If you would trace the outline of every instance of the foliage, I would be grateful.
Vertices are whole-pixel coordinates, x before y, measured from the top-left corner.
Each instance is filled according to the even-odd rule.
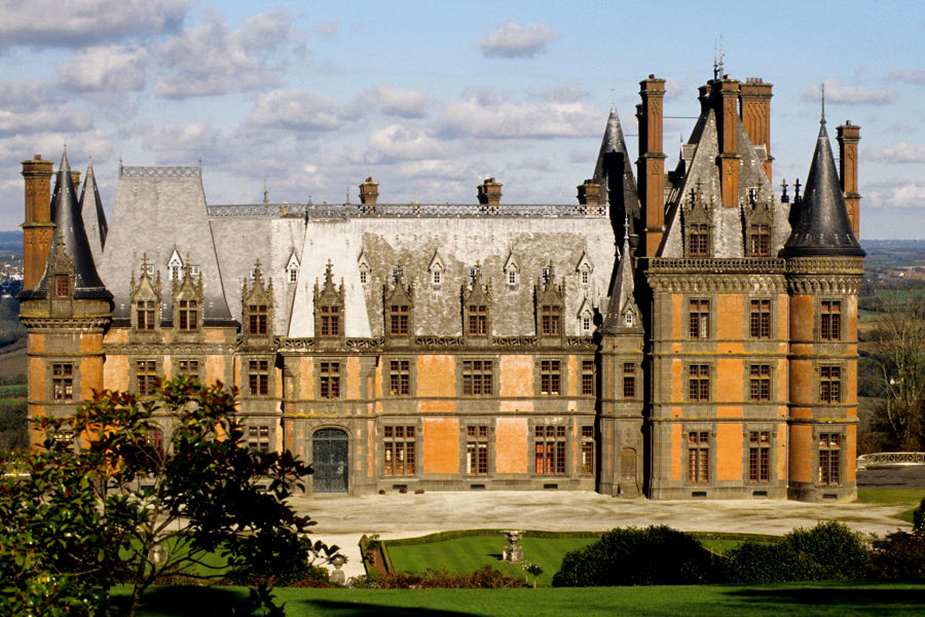
[[[759,584],[807,580],[814,580],[819,578],[820,567],[807,555],[796,551],[790,546],[783,543],[769,544],[748,541],[727,552],[726,577],[729,582],[752,584]]]
[[[444,570],[428,570],[422,574],[417,574],[405,572],[388,573],[373,577],[367,576],[350,578],[350,586],[358,588],[393,589],[426,589],[441,588],[464,589],[504,589],[526,587],[524,579],[507,575],[489,566],[485,566],[475,571],[467,573],[451,573]]]
[[[804,555],[819,567],[811,568],[803,580],[861,579],[867,576],[869,567],[869,549],[860,534],[851,530],[844,523],[833,521],[819,523],[811,529],[798,528],[784,535],[782,546],[796,553]]]
[[[536,588],[537,586],[537,577],[543,573],[544,571],[541,565],[537,563],[533,562],[526,562],[522,564],[522,569],[529,574],[533,575],[533,587]]]
[[[319,555],[320,560],[333,556],[337,548],[308,542],[304,535],[313,521],[295,513],[286,501],[311,469],[288,453],[261,453],[242,447],[243,430],[235,413],[234,394],[218,384],[207,388],[191,377],[182,376],[158,385],[153,398],[141,400],[131,393],[102,392],[70,418],[37,418],[36,427],[47,435],[44,446],[24,459],[30,481],[4,478],[0,486],[0,579],[5,587],[0,594],[0,608],[12,615],[26,614],[30,602],[55,602],[61,591],[48,587],[47,580],[63,582],[68,594],[90,603],[77,614],[97,614],[106,606],[108,589],[114,582],[125,581],[132,585],[131,615],[135,614],[146,589],[155,581],[179,575],[219,579],[225,570],[249,569],[272,585],[278,572],[290,571]],[[203,560],[215,552],[222,557],[219,567]],[[81,447],[76,447],[64,436],[77,436]],[[257,591],[257,600],[270,597]]]
[[[5,455],[17,450],[23,450],[28,448],[27,411],[27,405],[26,400],[11,402],[0,402],[0,455]]]
[[[925,497],[921,501],[919,506],[913,512],[913,529],[915,534],[925,536]]]
[[[893,579],[906,580],[925,578],[925,533],[920,532],[908,533],[900,531],[887,535],[885,539],[874,542],[871,558],[871,572],[874,578],[882,580],[889,580]]]
[[[716,578],[712,555],[699,542],[689,535],[665,526],[651,526],[644,529],[632,528],[617,528],[604,534],[599,541],[584,548],[567,554],[563,560],[562,567],[553,577],[552,584],[557,587],[627,585],[690,584],[710,582]]]

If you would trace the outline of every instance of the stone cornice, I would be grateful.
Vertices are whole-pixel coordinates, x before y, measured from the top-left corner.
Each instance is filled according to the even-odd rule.
[[[104,352],[108,355],[143,356],[158,356],[162,355],[177,356],[230,355],[235,352],[234,344],[208,343],[103,343]]]
[[[66,330],[89,331],[101,331],[107,327],[111,321],[111,317],[94,317],[82,318],[78,317],[70,318],[61,318],[31,317],[21,316],[20,320],[24,327],[30,330]]]
[[[664,271],[654,273],[651,269],[647,274],[651,286],[655,292],[679,293],[749,293],[753,294],[786,293],[787,287],[783,272],[771,274],[748,273],[736,274],[710,273],[683,271],[669,273]]]
[[[700,258],[651,258],[649,262],[648,273],[653,274],[711,274],[715,275],[736,274],[781,274],[785,272],[786,264],[785,260],[774,258],[744,258],[722,259]]]

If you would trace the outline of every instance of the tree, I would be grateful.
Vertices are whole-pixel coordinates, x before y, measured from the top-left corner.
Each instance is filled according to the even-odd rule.
[[[0,573],[5,582],[0,605],[9,614],[27,614],[30,605],[47,607],[39,613],[54,615],[58,601],[70,602],[83,615],[105,611],[109,587],[116,582],[129,582],[133,588],[129,615],[135,615],[146,589],[155,581],[178,575],[217,579],[230,570],[245,570],[271,586],[279,573],[333,557],[338,549],[309,541],[306,531],[315,522],[296,514],[287,501],[311,468],[288,453],[261,453],[244,447],[242,426],[235,412],[235,395],[218,384],[209,388],[187,376],[161,383],[152,398],[141,400],[131,393],[102,392],[70,418],[39,417],[34,424],[47,435],[43,448],[25,458],[29,481],[4,480],[0,486]],[[264,592],[251,595],[263,607],[272,607],[272,595]]]

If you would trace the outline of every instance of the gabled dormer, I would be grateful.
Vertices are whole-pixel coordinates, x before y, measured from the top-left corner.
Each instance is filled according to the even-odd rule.
[[[258,344],[269,344],[273,337],[273,292],[272,279],[265,283],[260,262],[258,259],[255,263],[254,272],[250,285],[246,277],[243,283],[242,297],[243,331],[245,343],[249,345]]]
[[[406,284],[403,274],[399,274],[399,278],[391,285],[383,285],[383,292],[384,314],[385,319],[384,328],[386,338],[391,344],[402,345],[408,344],[413,337],[413,289],[410,284]]]
[[[188,339],[201,340],[203,321],[203,284],[201,270],[194,274],[188,255],[182,270],[183,277],[181,281],[173,280],[173,327],[178,336]]]
[[[590,299],[585,296],[577,313],[578,329],[581,336],[589,336],[592,334],[594,327],[594,312]]]
[[[150,336],[161,328],[161,304],[162,300],[160,272],[156,272],[156,278],[152,280],[146,253],[142,261],[139,277],[136,284],[135,272],[132,272],[130,288],[130,294],[132,306],[131,317],[132,332],[137,335],[144,336]]]
[[[512,289],[517,287],[520,274],[520,269],[513,250],[511,249],[503,267],[505,285]]]
[[[298,280],[298,275],[300,267],[300,263],[295,251],[293,250],[285,267],[287,284],[295,284]]]
[[[635,273],[632,248],[627,234],[625,234],[622,254],[618,254],[618,264],[609,303],[600,330],[602,334],[607,335],[633,334],[641,336],[643,332],[641,314],[635,299]],[[628,229],[629,220],[625,222]]]
[[[363,249],[360,254],[357,260],[357,264],[360,282],[364,287],[368,285],[370,281],[372,267],[366,255],[365,249]]]
[[[583,252],[577,263],[575,268],[578,278],[579,285],[583,288],[588,288],[591,284],[591,277],[594,267],[588,256],[586,251]]]
[[[565,325],[563,320],[565,303],[565,291],[563,285],[557,283],[554,269],[551,263],[544,270],[534,289],[535,305],[536,332],[542,343],[549,344],[557,344],[564,336]]]
[[[175,281],[182,281],[184,263],[177,248],[175,247],[167,264],[168,280],[172,283]]]
[[[428,266],[428,272],[431,284],[434,289],[439,289],[442,285],[446,270],[445,264],[439,253],[439,250],[435,250],[432,258]]]
[[[745,256],[750,257],[772,257],[772,235],[774,218],[773,213],[773,195],[765,200],[759,200],[759,190],[755,189],[748,192],[748,198],[746,203],[742,204],[742,213]]]
[[[712,237],[713,233],[712,206],[709,199],[704,196],[699,183],[697,187],[691,190],[687,200],[683,202],[682,219],[684,253],[685,257],[696,258],[708,258],[713,256],[713,246]]]
[[[478,345],[488,345],[491,338],[491,289],[489,284],[483,283],[481,264],[477,262],[476,266],[469,269],[470,273],[469,284],[461,286],[461,292],[463,323],[463,335],[469,344]]]
[[[313,295],[314,305],[314,329],[315,339],[320,346],[340,346],[343,342],[345,337],[344,328],[345,294],[343,280],[338,288],[333,281],[332,264],[329,260],[326,266],[323,285],[319,287],[318,281],[315,282]]]

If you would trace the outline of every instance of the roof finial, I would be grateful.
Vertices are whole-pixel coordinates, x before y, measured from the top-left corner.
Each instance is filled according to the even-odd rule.
[[[821,85],[821,118],[820,122],[823,126],[826,122],[825,117],[825,85],[824,80]]]

